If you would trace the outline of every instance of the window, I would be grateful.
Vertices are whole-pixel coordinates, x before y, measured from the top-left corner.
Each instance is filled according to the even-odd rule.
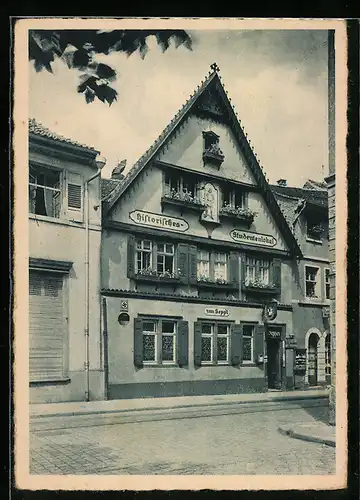
[[[308,220],[307,220],[306,224],[307,228],[307,237],[314,240],[321,241],[322,238],[325,232],[324,222],[319,218],[315,216],[314,217]]]
[[[319,278],[318,280],[319,274],[319,268],[311,266],[305,266],[305,293],[307,298],[319,298]]]
[[[165,174],[165,194],[169,195],[170,193],[174,192],[178,193],[187,194],[191,196],[191,197],[195,197],[197,193],[195,177],[194,179],[192,176],[187,176],[181,175],[177,172],[170,172]]]
[[[162,319],[152,320],[144,319],[142,325],[143,323],[143,362],[147,363],[164,364],[175,363],[176,359],[176,321]]]
[[[245,202],[245,198],[246,200],[245,194],[241,189],[237,188],[229,188],[228,186],[224,186],[222,190],[222,206],[228,206],[232,208],[244,208],[246,203]]]
[[[330,271],[329,269],[325,269],[325,297],[326,299],[330,299]]]
[[[242,358],[244,363],[253,363],[254,361],[254,325],[243,325],[243,356]]]
[[[246,285],[249,285],[257,283],[264,285],[270,285],[270,261],[263,259],[257,259],[252,257],[246,256],[245,263],[245,281]]]
[[[202,249],[198,249],[197,258],[197,277],[198,281],[224,282],[228,281],[228,254],[221,252],[211,252]]]
[[[55,218],[59,218],[61,214],[62,202],[61,179],[61,173],[60,171],[37,167],[30,167],[29,172],[29,212],[33,214],[41,215]]]
[[[201,363],[205,364],[208,363],[229,364],[229,347],[230,325],[218,323],[207,323],[205,322],[201,324]]]
[[[58,219],[66,217],[70,221],[82,222],[83,218],[83,180],[80,174],[64,171],[57,170],[37,165],[30,165],[29,170],[29,213]]]
[[[175,253],[175,245],[167,243],[153,242],[149,240],[136,240],[136,274],[147,274],[157,276],[166,276],[170,277],[174,275]]]

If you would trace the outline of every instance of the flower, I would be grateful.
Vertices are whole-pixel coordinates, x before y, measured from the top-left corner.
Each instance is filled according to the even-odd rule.
[[[220,156],[220,157],[224,157],[223,151],[222,151],[217,143],[212,143],[205,151],[205,153],[209,153]]]
[[[262,281],[258,279],[252,279],[254,280],[249,279],[245,279],[245,286],[253,288],[263,288],[261,289],[270,288],[274,288],[277,286],[273,283],[267,283]]]
[[[257,213],[246,207],[233,207],[226,203],[220,209],[219,213],[223,215],[232,215],[236,217],[250,219],[248,220],[253,220],[257,214]]]
[[[200,205],[203,206],[203,202],[202,201],[199,197],[195,196],[190,192],[185,189],[181,191],[178,191],[174,189],[172,189],[170,193],[166,193],[165,192],[164,197],[168,199],[172,199],[185,202],[196,205]]]
[[[228,282],[226,279],[222,278],[217,278],[213,279],[208,276],[209,275],[199,274],[197,277],[197,281],[200,282],[210,283],[217,284],[227,284]]]
[[[175,279],[179,277],[181,273],[179,272],[171,272],[169,271],[159,272],[149,267],[139,270],[137,274],[141,276],[145,276],[161,278],[166,278]]]

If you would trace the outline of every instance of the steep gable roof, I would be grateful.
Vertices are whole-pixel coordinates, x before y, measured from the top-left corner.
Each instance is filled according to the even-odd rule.
[[[177,127],[183,122],[195,105],[205,91],[209,91],[216,94],[224,109],[229,125],[232,130],[240,148],[255,179],[262,191],[267,204],[271,209],[273,215],[291,251],[296,255],[301,256],[302,252],[271,190],[256,156],[242,127],[218,74],[218,67],[214,63],[209,73],[206,78],[175,115],[168,125],[150,147],[133,166],[130,170],[122,183],[114,189],[104,205],[103,214],[109,213],[120,197],[132,183],[139,174],[154,157],[155,155],[172,135]]]
[[[34,118],[30,118],[29,121],[29,133],[37,135],[45,138],[54,140],[61,143],[64,143],[94,152],[95,154],[95,148],[81,143],[65,137],[54,132],[44,126]]]

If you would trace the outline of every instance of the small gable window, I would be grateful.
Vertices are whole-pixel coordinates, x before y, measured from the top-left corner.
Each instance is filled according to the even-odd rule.
[[[244,208],[246,203],[246,198],[245,194],[241,189],[237,188],[233,188],[226,185],[222,189],[222,206],[225,207],[227,206],[235,209],[238,208]]]
[[[215,166],[219,168],[224,160],[224,156],[223,152],[220,147],[219,142],[219,136],[215,132],[211,131],[203,131],[203,138],[204,139],[203,146],[203,160],[205,165],[209,164]]]

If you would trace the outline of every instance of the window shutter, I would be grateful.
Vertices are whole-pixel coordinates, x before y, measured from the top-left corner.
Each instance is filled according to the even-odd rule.
[[[238,324],[231,325],[230,342],[230,361],[233,366],[240,365],[242,363],[243,349],[242,325]]]
[[[128,236],[127,251],[127,274],[128,278],[130,278],[134,277],[135,271],[135,237],[130,235]]]
[[[143,331],[142,320],[139,318],[134,318],[134,365],[139,368],[143,367]]]
[[[177,361],[179,366],[187,366],[188,364],[188,321],[179,321],[177,325]]]
[[[197,247],[194,245],[189,245],[189,284],[196,284],[197,282]]]
[[[254,358],[256,363],[258,359],[260,355],[264,356],[264,346],[265,326],[263,325],[257,325],[254,330]]]
[[[68,172],[67,179],[67,213],[68,219],[79,222],[83,222],[83,184],[83,177],[79,174]]]
[[[179,243],[177,249],[177,264],[180,274],[180,279],[181,283],[188,283],[189,277],[189,257],[188,252],[189,254],[188,246],[187,244]]]
[[[194,365],[197,366],[201,366],[201,343],[202,339],[201,334],[201,322],[195,322],[194,325]]]
[[[272,280],[278,292],[280,293],[281,289],[281,259],[274,259],[272,263]]]
[[[230,252],[229,259],[229,281],[234,284],[238,284],[239,282],[239,264],[240,266],[239,256],[237,252]]]

